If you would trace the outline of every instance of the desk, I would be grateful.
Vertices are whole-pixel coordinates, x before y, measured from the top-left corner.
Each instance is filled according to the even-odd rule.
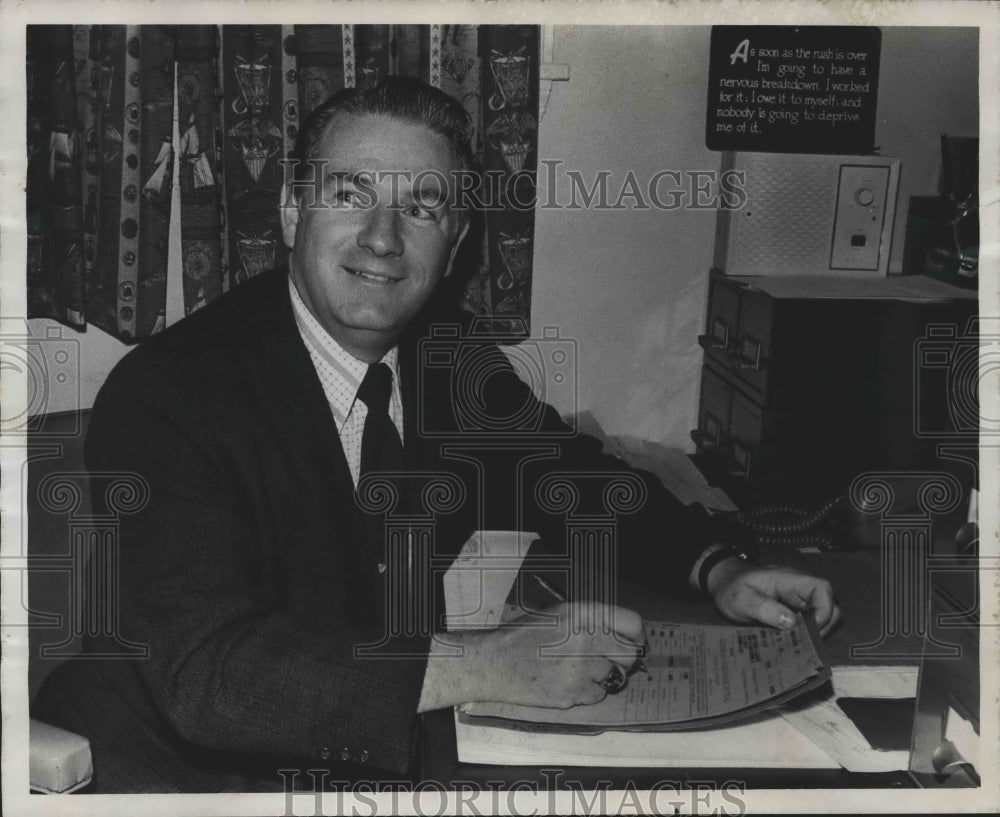
[[[452,710],[442,710],[425,715],[423,737],[421,778],[449,785],[449,781],[464,781],[487,788],[528,780],[542,790],[555,787],[589,791],[602,786],[620,789],[630,784],[640,789],[670,780],[681,786],[698,782],[720,785],[739,780],[747,789],[772,788],[904,788],[933,782],[902,772],[864,774],[822,769],[791,769],[601,768],[573,766],[546,770],[534,767],[458,764]],[[842,624],[824,641],[831,665],[862,665],[917,664],[923,647],[922,626],[909,626],[878,645],[885,632],[884,609],[883,550],[815,553],[802,553],[790,550],[762,552],[760,561],[784,564],[828,579],[834,586],[843,615]],[[709,602],[690,603],[659,597],[647,591],[636,596],[636,605],[649,618],[683,621],[723,621]],[[897,619],[889,630],[902,630]]]

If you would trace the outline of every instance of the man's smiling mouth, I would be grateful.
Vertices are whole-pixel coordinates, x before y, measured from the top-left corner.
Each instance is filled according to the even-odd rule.
[[[372,272],[355,268],[343,267],[349,274],[362,279],[376,283],[388,284],[397,283],[403,279],[395,277],[387,275]]]

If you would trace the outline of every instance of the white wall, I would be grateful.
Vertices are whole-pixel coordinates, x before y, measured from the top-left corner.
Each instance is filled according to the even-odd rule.
[[[708,210],[613,211],[592,209],[537,212],[532,308],[532,328],[555,324],[565,336],[577,339],[580,370],[578,406],[590,410],[608,433],[627,433],[683,445],[696,412],[696,390],[701,358],[695,339],[702,325],[707,279],[712,255],[715,214]],[[644,185],[658,170],[716,170],[720,156],[705,149],[704,132],[710,30],[706,27],[636,28],[556,27],[553,62],[570,64],[570,81],[555,83],[540,128],[540,158],[558,160],[590,177],[601,169],[612,170],[611,190],[619,189],[630,169]],[[564,177],[559,187],[559,200],[570,199],[570,185]]]
[[[532,317],[534,330],[552,325],[577,342],[580,369],[576,405],[591,410],[609,433],[631,433],[684,447],[695,418],[701,353],[694,338],[702,330],[715,217],[710,211],[552,211],[537,212]],[[616,192],[630,168],[643,183],[657,170],[714,170],[720,158],[703,146],[710,29],[706,27],[558,27],[552,61],[571,65],[571,80],[554,83],[539,133],[540,156],[590,176],[601,170],[612,171],[609,188]],[[892,270],[899,271],[908,195],[937,193],[939,134],[970,135],[977,133],[977,33],[959,29],[885,29],[883,35],[876,141],[884,155],[901,157],[903,163]],[[80,403],[88,408],[111,367],[131,348],[91,326],[84,334],[60,327],[62,336],[78,341],[81,361]],[[180,315],[179,270],[172,270],[168,299],[168,321]],[[54,391],[44,409],[51,411],[73,408],[77,398]],[[43,337],[54,322],[32,320],[31,333]],[[569,183],[562,175],[556,192],[562,201],[569,198]],[[556,407],[565,412],[575,406],[567,397],[556,395]],[[177,218],[171,223],[173,246],[179,248]],[[180,252],[170,252],[179,267]]]
[[[696,211],[604,212],[593,210],[575,211],[542,210],[537,213],[532,318],[533,329],[553,324],[578,342],[581,365],[578,406],[592,411],[607,433],[629,433],[689,448],[689,430],[695,425],[701,358],[695,337],[702,330],[713,241],[714,214]],[[710,28],[656,28],[556,27],[553,62],[570,64],[570,81],[555,82],[540,130],[540,156],[587,172],[610,169],[619,180],[631,168],[641,180],[659,169],[718,169],[719,155],[704,148]],[[936,194],[940,167],[938,134],[977,135],[978,60],[975,29],[887,29],[883,30],[876,141],[883,155],[902,158],[902,172],[890,270],[900,273],[908,196]],[[569,199],[569,184],[564,179],[559,196]]]
[[[36,347],[44,356],[44,364],[48,376],[45,381],[48,390],[42,396],[30,390],[26,400],[30,414],[53,413],[91,407],[100,387],[115,364],[131,347],[93,326],[88,326],[85,332],[79,332],[48,319],[33,319],[28,321],[30,338],[45,340]],[[72,350],[68,366],[60,366],[53,358],[58,348]],[[50,379],[59,371],[64,371],[72,379],[61,387],[55,387]],[[33,372],[26,372],[29,376],[29,390],[42,381],[31,378]],[[38,359],[31,361],[29,365],[39,365]]]

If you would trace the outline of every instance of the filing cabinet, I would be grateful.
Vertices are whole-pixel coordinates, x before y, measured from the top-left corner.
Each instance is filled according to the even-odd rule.
[[[742,496],[756,500],[813,502],[840,492],[860,470],[917,467],[935,462],[937,437],[916,431],[921,426],[946,429],[955,384],[920,377],[918,353],[929,337],[947,336],[960,343],[977,311],[977,301],[958,289],[936,282],[916,288],[904,278],[857,282],[810,277],[731,277],[711,272],[705,333],[698,338],[704,352],[697,428],[691,434],[710,471],[723,477]]]

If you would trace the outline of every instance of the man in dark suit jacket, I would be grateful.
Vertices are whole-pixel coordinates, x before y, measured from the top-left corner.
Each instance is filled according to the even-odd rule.
[[[433,181],[471,167],[468,121],[456,101],[417,81],[392,79],[369,91],[342,91],[310,116],[299,138],[298,157],[323,170],[309,185],[300,170],[281,215],[291,266],[254,279],[131,352],[110,375],[95,405],[86,447],[89,470],[137,473],[149,488],[144,508],[122,519],[119,554],[120,637],[149,647],[148,659],[70,661],[49,678],[33,714],[86,735],[92,743],[97,791],[209,791],[282,790],[281,769],[332,767],[338,780],[405,775],[412,770],[418,712],[483,698],[562,707],[599,701],[631,665],[642,631],[639,616],[619,607],[599,607],[613,625],[594,634],[572,631],[568,658],[538,657],[553,632],[512,624],[491,632],[448,634],[465,654],[457,660],[431,631],[440,626],[440,574],[473,530],[494,527],[537,531],[558,549],[564,520],[536,496],[540,480],[552,473],[626,479],[647,501],[618,520],[618,570],[680,594],[700,585],[731,618],[783,626],[791,607],[811,606],[824,630],[838,617],[828,584],[796,572],[755,568],[714,540],[704,515],[681,506],[656,480],[602,454],[595,440],[573,436],[552,409],[538,402],[495,347],[469,334],[451,335],[457,356],[473,355],[480,377],[470,398],[455,367],[430,365],[425,352],[443,318],[433,299],[468,228],[468,219]],[[400,562],[383,532],[393,516],[364,513],[364,478],[357,468],[360,423],[350,424],[350,413],[366,414],[356,392],[346,395],[347,419],[337,414],[343,392],[358,387],[343,370],[389,364],[404,459],[399,486],[427,537]],[[431,627],[396,631],[388,624],[400,591],[426,612]],[[470,431],[462,401],[472,399],[493,435],[490,446]],[[597,609],[582,599],[551,608],[558,627]],[[424,489],[434,482],[458,493],[455,502],[428,501]],[[485,472],[496,490],[481,491]]]

